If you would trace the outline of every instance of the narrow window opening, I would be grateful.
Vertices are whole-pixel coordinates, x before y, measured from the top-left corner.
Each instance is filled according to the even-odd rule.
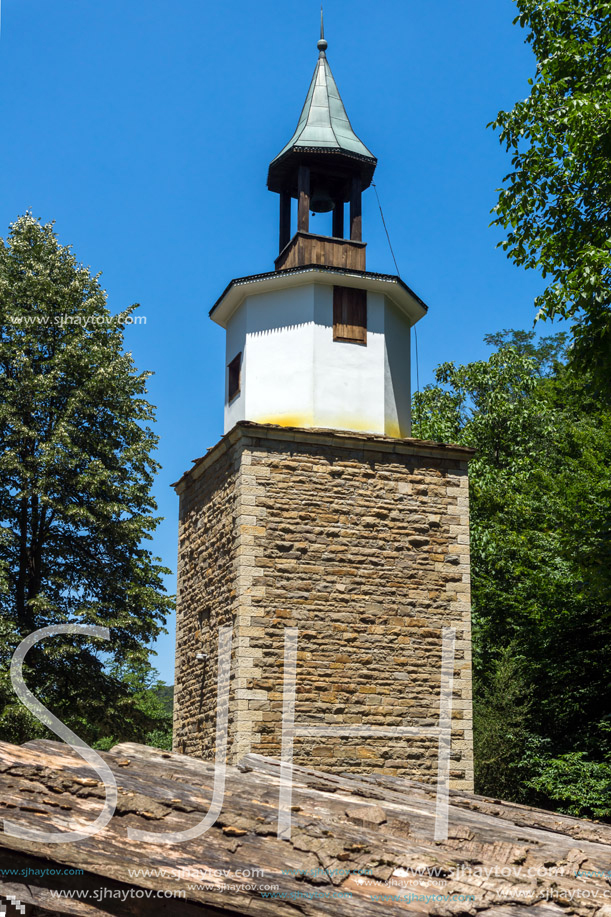
[[[367,345],[367,294],[365,290],[337,286],[333,287],[333,340],[356,343]]]
[[[241,367],[242,353],[240,352],[228,365],[228,400],[231,401],[240,393],[241,387]]]

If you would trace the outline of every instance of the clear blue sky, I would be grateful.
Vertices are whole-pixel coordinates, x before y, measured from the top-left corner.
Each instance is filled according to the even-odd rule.
[[[169,485],[222,435],[224,333],[208,319],[208,310],[231,278],[273,269],[277,246],[278,198],[265,189],[267,165],[293,133],[315,64],[319,11],[318,0],[226,0],[220,4],[191,0],[3,0],[0,54],[2,77],[0,172],[2,176],[0,234],[4,235],[9,222],[29,208],[44,221],[54,219],[61,242],[72,244],[79,259],[102,273],[113,312],[139,301],[148,323],[127,330],[127,344],[140,368],[154,370],[149,396],[158,409],[159,458],[163,467],[155,486],[162,522],[155,543],[156,552],[175,570],[178,501]],[[429,314],[418,326],[421,385],[432,380],[433,367],[444,360],[469,361],[487,354],[482,335],[505,327],[530,328],[540,279],[512,266],[495,246],[499,234],[488,227],[496,190],[511,163],[486,123],[527,93],[534,62],[523,32],[511,23],[516,12],[512,0],[377,0],[326,1],[325,14],[329,61],[355,131],[378,157],[377,183],[402,276],[429,305]],[[395,273],[372,190],[364,195],[364,227],[369,269]],[[174,632],[159,642],[157,665],[164,680],[173,681]]]

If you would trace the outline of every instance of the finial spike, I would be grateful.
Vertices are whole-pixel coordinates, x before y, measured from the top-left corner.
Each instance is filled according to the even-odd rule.
[[[328,46],[328,44],[324,36],[324,28],[323,7],[321,3],[321,26],[320,39],[317,44],[320,53],[318,57],[326,57],[325,52]]]

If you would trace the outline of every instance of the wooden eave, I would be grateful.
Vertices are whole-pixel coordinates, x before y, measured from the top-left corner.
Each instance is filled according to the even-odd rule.
[[[312,283],[333,283],[365,289],[369,292],[381,293],[390,299],[409,321],[412,326],[427,313],[428,307],[418,295],[398,276],[331,266],[313,264],[279,271],[275,271],[233,279],[226,288],[209,312],[210,318],[224,328],[235,311],[247,296]]]

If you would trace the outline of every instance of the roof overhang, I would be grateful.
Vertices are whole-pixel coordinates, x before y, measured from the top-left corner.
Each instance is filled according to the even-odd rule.
[[[328,182],[340,187],[345,186],[344,201],[350,200],[350,178],[355,175],[360,177],[362,191],[366,190],[371,184],[377,163],[377,158],[357,154],[339,147],[335,148],[327,146],[315,147],[297,143],[277,156],[269,166],[267,181],[267,186],[270,191],[278,193],[287,190],[294,198],[298,197],[298,170],[301,165],[308,165],[311,170],[324,173]]]
[[[314,283],[331,284],[364,289],[369,292],[382,293],[404,314],[412,326],[428,312],[428,307],[409,287],[400,277],[346,268],[314,265],[293,268],[233,279],[209,312],[209,316],[224,329],[234,313],[248,296],[281,290]]]

